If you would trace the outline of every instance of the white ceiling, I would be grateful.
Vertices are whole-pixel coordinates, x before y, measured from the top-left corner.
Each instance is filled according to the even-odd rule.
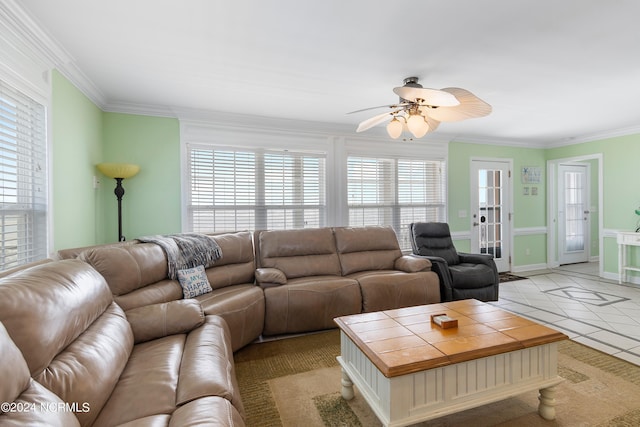
[[[182,109],[206,110],[349,125],[355,129],[359,122],[384,110],[353,114],[346,112],[398,101],[391,89],[408,76],[418,76],[425,88],[464,87],[493,106],[492,115],[457,123],[442,123],[436,133],[463,140],[484,140],[508,143],[550,146],[640,130],[640,116],[636,101],[640,100],[640,3],[636,0],[414,0],[381,1],[377,0],[184,0],[20,0],[20,4],[69,55],[71,63],[96,90],[99,106],[111,110],[130,107],[175,111]]]

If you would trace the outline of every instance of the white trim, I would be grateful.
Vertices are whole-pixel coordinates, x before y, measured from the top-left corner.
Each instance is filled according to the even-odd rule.
[[[542,263],[543,264],[535,264],[523,265],[515,267],[513,267],[512,272],[515,273],[520,273],[524,272],[541,270],[545,270],[549,268],[546,264]]]
[[[452,241],[453,240],[470,240],[471,238],[471,233],[468,229],[467,231],[463,231],[451,232]]]
[[[546,226],[539,226],[535,227],[530,227],[514,228],[513,231],[513,235],[516,236],[539,235],[546,235],[548,230]]]
[[[27,49],[19,49],[24,55],[40,57],[40,62],[48,65],[42,71],[55,68],[97,106],[104,111],[130,114],[191,119],[220,114],[214,111],[190,109],[173,106],[131,103],[108,99],[99,87],[78,67],[76,59],[56,40],[15,0],[1,0],[0,5],[0,22],[10,21],[12,25],[1,30],[2,37],[11,37],[13,46],[28,45]],[[639,125],[584,135],[576,138],[548,141],[517,140],[509,138],[451,134],[444,132],[437,132],[428,135],[420,140],[431,140],[435,138],[441,140],[490,145],[545,149],[640,133]],[[319,128],[325,128],[325,132],[342,135],[356,135],[353,126],[334,123],[324,123]],[[383,138],[390,141],[382,127],[368,130],[369,137]],[[318,130],[318,123],[300,121],[302,128]],[[277,121],[282,119],[268,118]]]
[[[187,196],[189,192],[188,166],[187,150],[188,145],[209,147],[216,146],[232,146],[236,148],[246,147],[252,149],[260,148],[305,151],[326,154],[328,159],[334,148],[333,139],[321,134],[303,134],[269,128],[247,127],[235,127],[226,122],[222,123],[216,121],[208,122],[184,120],[180,120],[180,158],[181,178],[181,225],[183,232],[188,230]],[[326,201],[327,212],[334,211],[333,200],[328,197]],[[327,175],[326,186],[327,195],[334,191],[329,185],[334,185],[333,179],[330,183]],[[327,215],[327,225],[332,225],[329,221],[334,215]]]
[[[46,44],[50,40],[40,28],[14,0],[2,0],[0,4],[0,55],[3,59],[0,63],[0,79],[43,106],[45,110],[45,136],[47,171],[47,190],[46,198],[47,208],[46,228],[47,226],[46,247],[47,256],[52,253],[54,246],[53,189],[52,118],[51,111],[52,101],[51,70],[59,58],[68,59],[63,51],[53,44]]]
[[[514,235],[513,231],[514,217],[514,162],[513,158],[491,157],[474,157],[469,158],[469,170],[472,171],[474,166],[474,162],[487,162],[498,163],[506,165],[508,172],[506,179],[508,185],[507,198],[508,204],[506,205],[508,222],[506,230],[508,234],[508,254],[502,254],[502,258],[506,259],[507,269],[504,271],[510,271],[513,266]],[[471,206],[474,192],[477,193],[477,188],[473,188],[472,184],[476,180],[470,175],[469,180],[470,191],[469,206],[472,212],[475,207]],[[473,215],[469,215],[470,236],[473,237],[472,229]],[[470,241],[470,247],[473,252],[471,245],[474,243]]]
[[[594,160],[598,160],[598,207],[599,253],[598,257],[599,261],[599,276],[604,277],[604,223],[604,162],[603,153],[597,153],[593,154],[565,158],[547,160],[547,222],[548,226],[547,249],[547,263],[549,268],[558,267],[559,265],[556,248],[557,234],[556,228],[557,228],[556,214],[557,208],[557,166],[562,163],[567,163]]]

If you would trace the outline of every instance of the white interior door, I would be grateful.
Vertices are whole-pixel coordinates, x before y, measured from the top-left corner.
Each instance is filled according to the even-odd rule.
[[[492,254],[499,272],[510,271],[511,258],[510,237],[510,199],[511,195],[510,184],[510,161],[503,161],[472,160],[471,172],[471,252]]]
[[[563,264],[587,262],[589,258],[590,237],[589,184],[589,164],[560,164],[558,168],[558,241],[559,263]]]

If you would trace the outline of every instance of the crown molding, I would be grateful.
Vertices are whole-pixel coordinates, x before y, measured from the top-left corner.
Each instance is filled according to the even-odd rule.
[[[520,140],[497,137],[469,136],[457,134],[455,135],[450,135],[449,137],[452,142],[457,142],[474,144],[485,145],[492,145],[513,147],[526,148],[547,148],[547,144],[543,142],[537,142],[526,140]]]
[[[43,28],[27,11],[14,0],[0,0],[0,19],[7,31],[2,37],[9,40],[12,46],[36,63],[40,64],[43,73],[55,68],[71,82],[87,97],[101,109],[105,104],[105,96],[93,83],[76,65],[71,55],[53,38]]]
[[[198,110],[171,106],[117,102],[110,102],[104,94],[78,66],[75,59],[47,32],[43,28],[16,0],[0,0],[0,26],[3,30],[0,36],[0,41],[5,42],[28,58],[40,68],[42,73],[55,68],[94,104],[103,111],[107,112],[177,118],[181,120],[208,122],[223,126],[263,129],[286,132],[297,132],[309,134],[320,134],[362,140],[374,139],[387,142],[392,141],[381,127],[369,130],[366,135],[356,134],[352,126],[343,124],[307,121]],[[541,141],[519,140],[497,137],[489,137],[437,132],[415,141],[404,141],[414,143],[422,141],[429,142],[461,142],[475,144],[544,149],[561,147],[617,137],[640,134],[640,124],[629,127],[594,133],[553,141]]]
[[[547,148],[556,148],[590,142],[607,139],[632,135],[636,134],[640,134],[640,124],[628,127],[612,130],[588,134],[573,138],[566,138],[548,145]]]

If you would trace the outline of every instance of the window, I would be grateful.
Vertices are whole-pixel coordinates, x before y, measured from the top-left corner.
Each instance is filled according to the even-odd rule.
[[[189,199],[187,209],[190,229],[197,232],[268,229],[288,229],[322,227],[326,225],[325,178],[325,154],[255,149],[243,149],[195,147],[189,145],[187,149],[189,173]]]
[[[0,271],[47,257],[47,183],[46,160],[45,111],[43,106],[0,80]]]
[[[445,161],[395,158],[383,158],[348,156],[347,163],[349,225],[354,226],[379,225],[391,225],[397,233],[401,249],[406,250],[412,248],[408,228],[411,222],[438,221],[445,221],[445,189]]]

